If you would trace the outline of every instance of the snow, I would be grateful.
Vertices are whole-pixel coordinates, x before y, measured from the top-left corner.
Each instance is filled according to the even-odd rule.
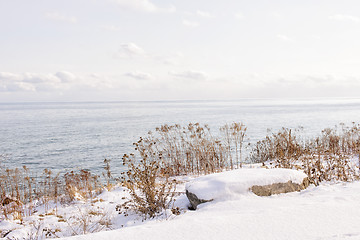
[[[181,212],[180,216],[172,215],[170,209],[157,218],[144,221],[138,216],[134,214],[126,217],[115,212],[115,206],[123,201],[128,194],[125,188],[120,187],[104,192],[91,202],[77,202],[71,205],[59,207],[56,215],[45,216],[44,210],[39,209],[37,215],[30,218],[38,221],[40,213],[43,219],[43,224],[49,228],[58,228],[64,231],[55,233],[60,237],[69,236],[73,233],[68,229],[70,225],[74,230],[79,232],[81,225],[76,224],[82,213],[96,212],[103,213],[106,218],[111,220],[111,225],[100,232],[66,238],[70,240],[125,239],[139,240],[184,239],[202,239],[206,240],[219,239],[235,240],[242,239],[293,239],[328,240],[341,239],[360,239],[360,231],[359,227],[360,219],[360,182],[342,183],[322,183],[317,187],[311,185],[304,191],[263,197],[256,196],[248,190],[252,184],[265,185],[281,181],[292,181],[300,184],[304,177],[304,173],[292,170],[278,169],[269,170],[261,168],[251,169],[242,169],[203,176],[194,179],[190,177],[183,178],[184,183],[180,184],[177,189],[181,192],[173,206],[180,208]],[[218,200],[199,205],[197,211],[191,211],[186,208],[189,204],[185,194],[185,188],[197,191],[205,196],[219,197]],[[17,229],[11,232],[7,237],[14,239],[28,239],[29,225],[25,227],[19,224],[15,224]],[[0,229],[13,228],[14,223],[3,220],[0,224]],[[58,220],[60,214],[67,219],[67,223]],[[104,216],[94,214],[91,218],[98,218]],[[216,191],[216,195],[210,195],[209,190]],[[90,225],[97,220],[88,219]]]
[[[189,211],[171,220],[158,222],[149,222],[142,225],[117,230],[70,238],[69,240],[124,239],[138,240],[143,239],[151,240],[170,239],[202,239],[206,240],[217,239],[245,239],[249,240],[254,239],[302,239],[318,240],[327,239],[360,239],[360,230],[358,226],[360,219],[360,181],[351,183],[323,184],[318,187],[311,186],[303,191],[277,195],[269,197],[259,197],[253,194],[246,194],[236,199],[225,201],[213,202],[200,205],[197,211]]]
[[[236,198],[236,195],[247,193],[252,186],[257,185],[268,185],[276,183],[285,183],[289,181],[296,183],[301,184],[307,176],[305,173],[299,171],[288,169],[283,169],[247,168],[244,168],[231,171],[218,173],[200,177],[186,184],[186,190],[197,195],[196,196],[201,199],[208,200],[213,199],[220,200]]]
[[[146,239],[150,240],[169,239],[202,239],[206,240],[217,239],[310,239],[318,240],[325,239],[360,239],[360,232],[358,225],[360,218],[360,182],[346,183],[328,183],[322,184],[318,187],[312,186],[303,191],[264,197],[257,196],[248,191],[249,186],[253,184],[270,184],[275,182],[291,180],[298,183],[303,180],[304,174],[300,172],[281,169],[270,170],[257,168],[259,169],[244,169],[226,172],[200,177],[187,184],[187,188],[196,191],[200,189],[203,197],[208,197],[206,189],[218,190],[217,196],[224,196],[222,201],[215,201],[199,205],[197,211],[187,211],[181,215],[167,220],[153,221],[132,227],[128,227],[116,230],[69,238],[73,240],[91,239],[131,239],[135,240]],[[189,204],[184,194],[177,199],[176,206],[184,209]],[[222,186],[228,190],[221,190]]]

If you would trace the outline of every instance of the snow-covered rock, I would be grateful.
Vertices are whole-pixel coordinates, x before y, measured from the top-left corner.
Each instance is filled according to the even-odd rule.
[[[257,185],[252,186],[250,189],[252,192],[259,196],[272,196],[270,195],[285,193],[299,191],[306,189],[310,184],[310,182],[308,178],[304,178],[303,182],[300,184],[289,181],[285,183],[276,183],[268,185],[261,186]]]
[[[257,194],[257,195],[261,195],[261,191],[265,191],[265,195],[272,195],[270,193],[276,194],[281,192],[279,189],[285,190],[282,192],[290,192],[291,188],[294,191],[298,191],[308,186],[308,184],[302,188],[304,181],[307,177],[305,173],[296,170],[286,169],[275,169],[253,168],[243,168],[236,170],[218,173],[200,177],[186,184],[186,190],[192,209],[196,209],[198,204],[215,200],[225,200],[237,198],[241,195],[249,193],[252,187]],[[274,186],[275,190],[271,191],[271,186]],[[261,186],[267,186],[262,190]]]

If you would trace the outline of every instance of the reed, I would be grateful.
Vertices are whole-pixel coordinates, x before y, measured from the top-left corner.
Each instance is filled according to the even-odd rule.
[[[58,174],[53,174],[51,170],[45,169],[40,177],[34,177],[26,166],[21,169],[8,169],[0,168],[0,219],[9,219],[18,221],[21,223],[24,217],[30,216],[34,213],[36,206],[43,205],[46,213],[54,211],[56,215],[58,204],[68,203],[74,200],[90,200],[103,189],[97,176],[91,174],[89,171],[81,170],[78,172],[71,171],[62,175]]]
[[[250,153],[249,158],[252,162],[259,162],[267,165],[271,167],[282,168],[288,168],[301,169],[317,184],[322,181],[330,181],[334,180],[341,181],[350,181],[359,179],[359,170],[360,164],[359,160],[360,144],[360,126],[353,123],[350,128],[341,123],[339,127],[323,129],[320,135],[306,140],[304,137],[298,136],[299,130],[293,130],[285,128],[281,129],[278,133],[273,133],[262,140],[257,142]]]
[[[140,163],[138,163],[134,154],[129,155],[125,154],[122,159],[125,166],[127,166],[127,171],[123,173],[122,179],[122,183],[128,190],[130,194],[130,198],[124,203],[116,207],[116,209],[120,214],[124,214],[126,216],[132,211],[141,215],[146,219],[148,218],[152,218],[162,213],[163,210],[169,209],[173,201],[173,197],[175,196],[176,184],[176,179],[170,179],[169,170],[159,161],[153,160],[161,157],[160,153],[153,153],[151,157],[147,153],[145,149],[138,150],[141,156]],[[134,146],[138,147],[144,144],[142,139]]]
[[[230,125],[226,125],[220,128],[220,137],[216,137],[212,134],[208,125],[202,125],[198,123],[191,123],[183,127],[177,124],[173,125],[163,125],[155,129],[155,132],[148,132],[147,136],[140,138],[139,143],[135,143],[137,152],[146,152],[149,158],[155,161],[160,161],[168,170],[170,175],[175,176],[193,174],[207,174],[217,172],[228,168],[241,167],[242,161],[242,151],[246,128],[244,124],[240,123],[234,123]],[[235,155],[236,162],[232,161]]]
[[[38,205],[43,205],[46,212],[56,212],[58,204],[69,203],[75,200],[91,201],[98,193],[105,189],[110,190],[117,184],[121,184],[127,188],[131,196],[125,203],[118,206],[117,210],[126,215],[131,211],[138,213],[145,218],[152,218],[171,208],[176,188],[174,177],[184,175],[195,175],[208,174],[229,169],[240,168],[244,161],[242,156],[247,128],[242,122],[235,122],[221,127],[215,136],[211,131],[209,126],[196,123],[190,123],[186,126],[174,125],[162,125],[146,135],[133,144],[136,153],[124,155],[122,159],[125,171],[120,174],[120,178],[114,177],[111,171],[110,160],[104,159],[104,170],[102,178],[86,170],[72,171],[62,174],[55,174],[50,169],[46,169],[37,178],[27,167],[11,169],[6,169],[0,163],[0,219],[11,219],[21,223],[26,216],[32,215]],[[262,163],[265,167],[276,168],[290,168],[304,171],[316,185],[323,181],[351,181],[360,179],[360,125],[354,123],[349,127],[342,123],[334,128],[325,128],[318,136],[311,138],[305,138],[299,129],[282,128],[277,132],[271,133],[263,139],[252,145],[250,153],[246,156],[247,162]],[[178,213],[176,209],[171,210]]]

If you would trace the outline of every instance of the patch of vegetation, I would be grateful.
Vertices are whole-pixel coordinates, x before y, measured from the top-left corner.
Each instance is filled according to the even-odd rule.
[[[309,139],[302,138],[299,134],[300,130],[294,130],[285,128],[281,129],[278,133],[274,133],[262,140],[256,143],[251,152],[249,157],[251,161],[266,164],[271,167],[282,168],[287,168],[303,170],[316,185],[322,181],[351,181],[359,179],[360,155],[360,125],[353,123],[352,127],[347,127],[343,124],[339,125],[342,127],[332,129],[328,128],[324,129],[319,136]]]
[[[168,212],[176,215],[180,214],[180,209],[172,207],[176,193],[176,177],[183,175],[195,175],[208,174],[241,167],[244,163],[243,150],[247,127],[240,122],[225,125],[219,128],[218,135],[214,136],[211,132],[209,126],[197,123],[184,126],[176,125],[164,125],[157,128],[134,143],[135,153],[125,154],[122,159],[124,167],[124,172],[118,174],[119,178],[113,177],[110,165],[110,160],[104,159],[104,172],[101,177],[93,174],[86,170],[72,171],[62,174],[56,174],[46,168],[41,175],[35,178],[27,167],[11,169],[6,169],[0,165],[0,220],[11,220],[22,225],[25,217],[33,215],[38,207],[42,206],[45,214],[39,215],[39,223],[34,224],[33,240],[36,236],[57,237],[59,234],[57,229],[41,227],[41,220],[48,216],[59,216],[57,210],[59,205],[82,201],[91,205],[100,200],[95,197],[104,190],[110,191],[117,185],[124,187],[129,194],[125,202],[116,206],[116,210],[123,215],[127,216],[134,212],[140,215],[144,220],[158,216]],[[318,137],[306,138],[301,135],[300,129],[293,129],[283,128],[278,132],[270,134],[260,141],[250,146],[251,150],[246,158],[247,162],[258,163],[270,168],[286,168],[302,170],[307,174],[312,182],[316,185],[323,181],[351,181],[360,179],[360,125],[354,123],[349,128],[343,124],[332,129],[324,129]],[[111,221],[107,213],[97,210],[84,211],[79,208],[79,214],[70,218],[58,217],[58,223],[67,223],[75,235],[107,229],[111,229]],[[7,235],[5,230],[1,235]]]

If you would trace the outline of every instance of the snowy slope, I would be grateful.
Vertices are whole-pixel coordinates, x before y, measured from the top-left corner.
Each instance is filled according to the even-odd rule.
[[[259,197],[247,191],[225,201],[217,201],[199,205],[197,211],[189,211],[179,216],[167,220],[147,222],[141,225],[110,231],[73,237],[72,240],[81,239],[104,239],[108,240],[117,239],[129,239],[136,240],[145,239],[149,240],[172,239],[237,239],[310,239],[360,239],[360,181],[351,183],[329,183],[323,184],[318,187],[311,186],[304,191],[277,195],[269,197]],[[183,194],[178,201],[176,205],[184,207],[188,204]]]
[[[247,193],[252,186],[257,185],[267,185],[277,183],[285,183],[289,181],[300,184],[307,176],[304,172],[288,169],[284,169],[244,168],[235,170],[226,172],[217,173],[200,177],[186,184],[186,190],[195,194],[199,198],[209,200],[211,199],[220,200],[236,198],[237,195]]]

